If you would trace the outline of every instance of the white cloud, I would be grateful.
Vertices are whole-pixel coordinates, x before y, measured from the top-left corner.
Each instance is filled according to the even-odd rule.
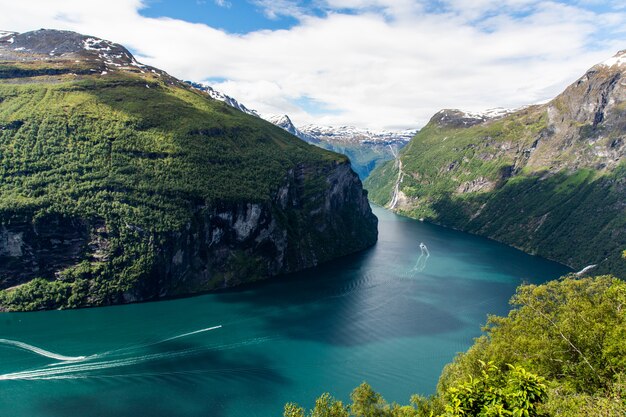
[[[161,68],[180,78],[198,80],[223,77],[226,81],[215,86],[262,113],[289,113],[296,123],[352,124],[365,127],[410,128],[421,126],[440,108],[452,107],[475,111],[497,106],[514,107],[547,99],[555,95],[592,65],[605,59],[626,46],[626,16],[614,10],[605,14],[595,13],[584,7],[536,0],[444,0],[436,11],[426,2],[402,0],[319,0],[315,5],[328,11],[323,17],[312,16],[297,2],[256,1],[269,17],[284,13],[298,17],[300,24],[288,30],[260,31],[243,35],[231,34],[203,25],[166,18],[145,18],[137,12],[143,5],[140,0],[70,0],[55,2],[44,0],[0,0],[0,29],[24,31],[45,27],[73,30],[123,43],[137,52],[138,59]],[[338,111],[316,116],[302,107],[303,98]],[[346,7],[354,11],[348,15],[337,11]],[[281,13],[271,4],[286,6]]]
[[[288,16],[300,19],[306,17],[306,8],[299,6],[298,1],[290,0],[250,0],[250,2],[254,4],[264,12],[265,16],[271,19],[276,19],[282,16]]]

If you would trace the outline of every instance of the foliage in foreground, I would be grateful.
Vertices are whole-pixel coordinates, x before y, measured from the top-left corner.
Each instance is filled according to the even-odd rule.
[[[333,397],[329,393],[325,393],[316,400],[314,408],[307,414],[304,408],[294,403],[289,403],[285,405],[283,417],[415,417],[428,416],[432,407],[428,399],[418,396],[411,397],[411,405],[403,406],[394,403],[389,405],[379,393],[375,392],[370,385],[364,382],[358,387],[354,389],[350,396],[352,403],[349,405],[344,405],[342,401],[338,400]]]
[[[577,417],[590,416],[626,417],[626,283],[610,275],[590,278],[567,277],[541,285],[521,285],[511,301],[513,309],[507,317],[490,316],[483,334],[468,351],[457,356],[443,371],[436,394],[429,398],[414,396],[410,406],[389,405],[365,383],[352,393],[352,405],[346,406],[326,393],[319,398],[313,410],[307,415],[302,408],[294,404],[285,406],[285,417],[384,417],[531,416]]]
[[[293,403],[286,404],[283,417],[424,417],[437,415],[441,417],[456,417],[469,416],[492,417],[519,416],[531,417],[539,415],[537,411],[538,407],[545,399],[547,388],[542,379],[520,367],[510,366],[508,371],[503,372],[491,363],[481,362],[482,371],[480,377],[469,379],[450,389],[445,393],[443,402],[435,397],[429,399],[417,396],[412,396],[410,405],[389,404],[365,382],[351,393],[351,405],[345,405],[327,393],[318,398],[313,409],[307,415],[302,407]]]

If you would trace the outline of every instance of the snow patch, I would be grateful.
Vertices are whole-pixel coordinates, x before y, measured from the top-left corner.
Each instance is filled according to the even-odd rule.
[[[306,125],[299,128],[300,131],[306,135],[322,140],[380,144],[388,144],[400,142],[406,142],[410,141],[417,131],[415,130],[406,130],[398,131],[382,130],[378,131],[374,130],[358,128],[353,126],[337,126],[339,127],[329,126]]]
[[[614,56],[603,62],[600,64],[609,67],[626,65],[626,50],[624,50],[619,52]]]
[[[107,41],[102,40],[104,39],[90,38],[88,38],[83,41],[83,48],[86,50],[110,51],[112,49],[111,48]],[[104,41],[105,45],[101,45]]]
[[[484,111],[480,112],[472,113],[468,112],[464,112],[464,117],[468,118],[477,119],[490,119],[494,118],[503,117],[515,111],[513,110],[500,107],[496,108],[488,109]]]
[[[191,82],[187,81],[187,83],[198,90],[202,91],[206,93],[212,98],[222,102],[247,114],[252,115],[256,117],[261,117],[257,111],[252,109],[247,108],[246,106],[240,103],[235,99],[223,93],[216,90],[208,84],[202,83]]]

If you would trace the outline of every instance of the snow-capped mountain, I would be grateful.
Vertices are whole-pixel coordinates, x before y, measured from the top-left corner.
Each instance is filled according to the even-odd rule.
[[[214,89],[210,85],[202,83],[198,83],[190,81],[186,81],[186,83],[199,90],[205,92],[211,97],[216,100],[221,101],[227,104],[232,107],[237,109],[243,112],[257,117],[261,117],[257,111],[249,108],[239,102],[235,99]]]
[[[415,134],[416,130],[395,131],[375,131],[348,126],[333,127],[329,126],[306,125],[301,127],[296,127],[287,115],[268,116],[265,119],[307,142],[332,151],[344,154],[351,160],[353,168],[362,179],[366,178],[377,165],[387,160],[394,159],[399,151]]]
[[[299,136],[303,133],[298,129],[297,129],[291,120],[288,115],[272,115],[264,118],[271,123],[283,129],[296,136]]]
[[[90,73],[100,71],[105,74],[110,71],[122,70],[134,72],[152,72],[167,76],[165,72],[146,65],[140,64],[126,48],[113,42],[68,31],[39,29],[40,30],[19,34],[15,32],[0,31],[0,43],[3,59],[8,60],[12,59],[25,61],[41,59],[40,56],[44,56],[48,59],[63,59],[80,61],[88,64],[85,71]]]
[[[352,126],[341,126],[337,127],[327,126],[322,126],[310,124],[299,127],[295,126],[288,115],[275,115],[264,117],[266,120],[276,125],[308,142],[313,143],[321,141],[360,144],[397,145],[402,145],[410,140],[415,134],[417,130],[389,131],[375,131],[359,128]]]
[[[264,117],[264,119],[296,136],[305,141],[309,143],[315,144],[319,144],[320,140],[316,136],[306,133],[300,129],[295,126],[291,120],[288,115],[273,115]]]
[[[389,131],[374,131],[366,129],[357,128],[353,126],[342,126],[338,127],[310,125],[301,126],[299,129],[302,134],[314,137],[320,140],[356,143],[389,144],[394,144],[398,145],[407,143],[415,134],[417,130]]]
[[[626,65],[626,50],[621,50],[616,54],[612,57],[605,61],[597,65],[600,65],[598,66],[612,67],[616,65],[619,67],[625,65]]]

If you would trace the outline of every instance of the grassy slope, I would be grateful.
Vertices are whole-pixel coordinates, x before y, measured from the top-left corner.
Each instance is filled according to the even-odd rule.
[[[621,249],[626,246],[626,213],[623,206],[626,167],[622,166],[610,174],[584,169],[573,172],[562,171],[548,176],[541,167],[524,168],[510,179],[505,174],[515,162],[513,151],[523,154],[546,127],[546,114],[537,108],[530,107],[514,118],[506,118],[467,128],[441,127],[432,123],[420,131],[401,153],[405,174],[401,189],[410,200],[409,206],[401,208],[400,213],[417,218],[425,218],[436,223],[487,236],[537,254],[580,268],[590,263],[600,263],[599,272],[610,272],[626,277],[624,265],[619,258]],[[397,174],[393,162],[388,162],[373,172],[365,184],[373,201],[382,205],[389,202]],[[462,194],[455,192],[463,183],[481,179],[491,182],[495,188],[490,191],[481,191]]]
[[[287,170],[299,164],[323,165],[338,161],[345,161],[345,157],[316,148],[292,137],[281,129],[259,119],[239,112],[192,89],[172,85],[156,75],[120,73],[105,75],[77,76],[69,74],[0,81],[0,221],[22,218],[31,219],[35,225],[51,218],[75,218],[106,222],[112,260],[108,262],[84,262],[61,273],[61,279],[51,283],[44,280],[36,280],[20,287],[20,291],[0,292],[0,304],[15,304],[24,309],[107,303],[111,294],[124,292],[136,286],[153,262],[152,245],[142,234],[178,230],[186,224],[193,210],[204,205],[239,202],[260,202],[268,200],[284,178]],[[1,69],[5,78],[21,74],[22,69],[4,65]]]
[[[0,85],[0,124],[9,127],[0,131],[0,151],[3,155],[0,176],[0,210],[26,210],[53,209],[77,211],[101,216],[130,215],[138,226],[155,226],[160,231],[179,227],[190,204],[195,201],[262,201],[270,197],[270,191],[280,183],[286,168],[301,162],[311,162],[343,158],[302,143],[261,120],[244,114],[192,91],[166,85],[154,79],[146,80],[134,76],[118,75],[60,84]],[[120,202],[105,209],[99,205],[116,200]]]

